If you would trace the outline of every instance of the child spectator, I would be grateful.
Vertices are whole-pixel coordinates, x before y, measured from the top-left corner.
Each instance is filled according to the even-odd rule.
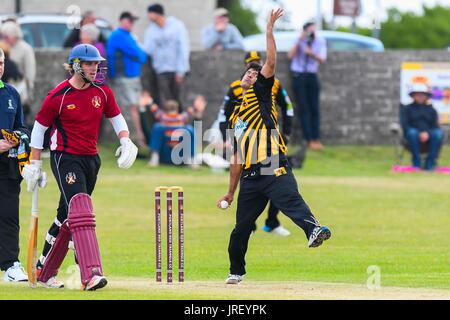
[[[190,138],[190,156],[191,160],[195,156],[194,139],[194,129],[191,123],[194,120],[201,120],[205,108],[207,103],[204,97],[199,94],[194,101],[193,106],[187,108],[185,112],[179,113],[179,105],[177,101],[170,99],[165,102],[164,109],[160,109],[158,105],[154,104],[151,98],[146,102],[150,105],[150,109],[154,116],[156,122],[151,131],[150,148],[152,152],[149,166],[154,167],[158,166],[160,162],[167,163],[174,163],[171,154],[174,147],[184,140],[184,133],[187,133]],[[142,95],[148,95],[147,92]]]

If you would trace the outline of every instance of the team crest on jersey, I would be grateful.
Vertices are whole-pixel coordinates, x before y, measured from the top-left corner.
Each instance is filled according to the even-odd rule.
[[[66,182],[70,185],[74,184],[75,183],[77,178],[74,172],[69,172],[68,174],[67,172],[65,179],[66,177]]]
[[[243,121],[243,120],[238,117],[234,128],[234,134],[237,139],[239,139],[240,138],[247,127],[248,123]]]
[[[75,104],[71,104],[66,107],[68,110],[72,110],[76,108],[76,105]]]
[[[92,104],[95,108],[99,108],[101,105],[101,98],[98,96],[94,96],[92,99]]]

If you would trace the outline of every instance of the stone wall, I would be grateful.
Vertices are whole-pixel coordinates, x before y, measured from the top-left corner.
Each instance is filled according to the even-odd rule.
[[[385,144],[390,142],[389,124],[398,119],[398,109],[400,93],[400,69],[402,61],[450,61],[450,51],[389,51],[381,53],[367,52],[330,52],[326,65],[322,66],[319,74],[322,86],[321,102],[322,126],[323,141],[328,144]],[[191,72],[186,80],[184,91],[184,101],[189,105],[197,94],[204,94],[208,101],[203,127],[208,128],[214,121],[229,83],[239,77],[243,71],[243,53],[238,51],[226,52],[191,52]],[[37,102],[42,101],[48,91],[64,79],[64,72],[61,65],[69,53],[57,51],[39,51],[36,53],[38,62],[37,93]],[[289,64],[284,54],[278,54],[277,76],[292,97],[289,72]],[[143,79],[144,86],[148,88],[151,76],[146,66]],[[299,136],[298,121],[295,121],[296,136]]]

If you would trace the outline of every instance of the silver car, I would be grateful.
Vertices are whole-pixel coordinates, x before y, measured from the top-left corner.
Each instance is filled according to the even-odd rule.
[[[333,31],[322,31],[317,31],[317,34],[326,40],[328,50],[333,51],[384,51],[384,45],[380,40],[370,37],[349,33]],[[293,47],[300,35],[300,32],[296,31],[278,31],[274,33],[277,46],[277,51],[282,52],[287,52]],[[246,51],[256,50],[257,51],[266,51],[266,38],[265,34],[258,34],[245,37],[244,40],[244,46]]]
[[[18,22],[21,27],[24,36],[24,40],[30,44],[33,48],[62,48],[65,39],[71,31],[74,25],[79,24],[73,16],[66,15],[46,14],[26,14],[17,16],[13,15],[6,15],[0,16],[0,22],[13,18]],[[96,24],[102,34],[103,38],[107,39],[112,30],[110,24],[105,20],[101,19],[97,19]]]

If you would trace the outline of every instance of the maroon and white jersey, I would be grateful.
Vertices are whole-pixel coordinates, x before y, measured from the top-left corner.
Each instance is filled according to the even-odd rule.
[[[70,84],[68,80],[65,80],[49,93],[44,101],[41,109],[36,117],[36,121],[46,127],[52,127],[50,143],[50,149],[53,151],[59,151],[69,153],[75,155],[93,155],[97,154],[97,144],[102,114],[105,114],[106,118],[113,118],[121,113],[112,91],[109,87],[95,83],[83,90],[77,89]]]

